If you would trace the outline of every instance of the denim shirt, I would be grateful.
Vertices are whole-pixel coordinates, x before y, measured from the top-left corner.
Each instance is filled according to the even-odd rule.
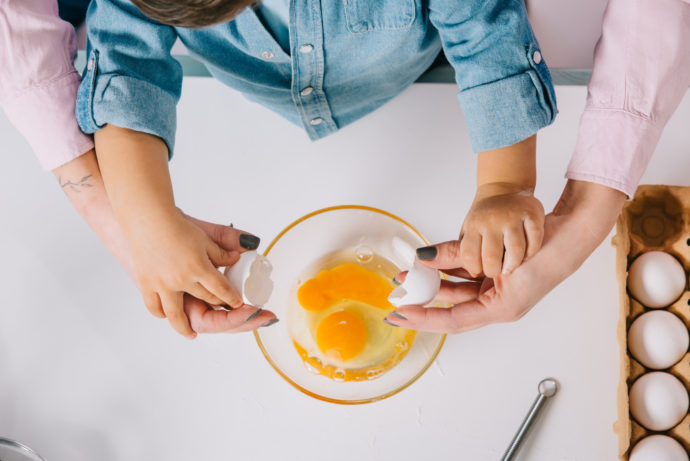
[[[460,99],[474,151],[478,152],[510,145],[529,137],[552,122],[557,112],[551,78],[527,18],[523,0],[291,0],[289,12],[289,53],[283,50],[250,7],[230,21],[200,30],[167,26],[146,17],[127,0],[93,0],[87,14],[88,37],[87,64],[78,94],[76,113],[81,129],[92,134],[108,123],[158,136],[165,141],[172,155],[176,125],[176,104],[181,94],[182,68],[169,52],[178,37],[218,80],[304,128],[313,141],[325,136],[368,114],[404,90],[428,68],[443,49],[456,74]]]

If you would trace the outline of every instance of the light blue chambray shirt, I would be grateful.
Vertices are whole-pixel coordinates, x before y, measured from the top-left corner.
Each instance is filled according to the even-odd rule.
[[[229,22],[199,30],[166,26],[147,18],[127,0],[93,0],[88,11],[88,61],[79,90],[76,112],[81,129],[91,134],[108,123],[162,137],[172,154],[176,127],[176,104],[181,94],[182,68],[169,52],[178,37],[217,79],[304,128],[312,140],[322,138],[373,111],[408,87],[428,68],[443,49],[456,74],[460,100],[474,150],[478,152],[510,145],[527,138],[552,122],[556,114],[556,102],[550,75],[530,26],[522,0],[291,0],[289,11],[289,53],[283,50],[251,7]]]

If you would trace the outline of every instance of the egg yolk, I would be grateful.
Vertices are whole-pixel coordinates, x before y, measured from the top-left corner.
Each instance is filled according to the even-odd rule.
[[[367,343],[367,332],[365,324],[359,316],[351,312],[343,310],[334,313],[324,318],[318,325],[316,329],[316,341],[317,345],[322,352],[334,359],[342,361],[347,361],[352,359],[361,353]]]
[[[355,264],[342,264],[331,269],[320,271],[318,275],[301,285],[297,293],[298,301],[304,309],[313,312],[323,311],[335,302],[344,299],[359,301],[383,309],[391,310],[395,309],[387,300],[392,288],[390,283],[382,276]]]

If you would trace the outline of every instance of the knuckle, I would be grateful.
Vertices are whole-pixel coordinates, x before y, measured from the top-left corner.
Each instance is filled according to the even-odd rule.
[[[486,252],[483,256],[483,262],[485,266],[490,266],[492,267],[500,264],[501,260],[501,259],[495,252],[491,251],[490,252]]]
[[[179,287],[183,286],[187,284],[187,277],[182,273],[174,273],[170,278],[169,283],[170,283],[172,287]]]
[[[461,241],[457,240],[453,240],[455,241],[450,242],[447,248],[447,255],[449,259],[455,261],[460,260],[461,250],[462,244],[461,246]]]
[[[477,255],[476,247],[472,245],[466,244],[462,245],[459,251],[460,252],[459,257],[461,261],[465,262],[469,262],[475,260]]]
[[[208,265],[208,260],[202,257],[198,257],[190,262],[189,269],[191,273],[199,275],[204,273],[209,270]]]
[[[219,242],[224,241],[228,234],[227,232],[227,228],[224,226],[214,226],[210,236],[209,237],[216,242]]]

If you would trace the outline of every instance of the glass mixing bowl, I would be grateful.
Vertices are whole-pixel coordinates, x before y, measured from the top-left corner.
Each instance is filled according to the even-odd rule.
[[[270,364],[283,378],[299,390],[312,397],[329,402],[344,404],[359,404],[377,401],[394,395],[412,384],[426,371],[436,358],[445,340],[445,334],[418,332],[412,346],[401,362],[380,377],[371,380],[338,382],[309,371],[295,349],[289,331],[287,314],[290,298],[294,294],[301,275],[317,261],[326,255],[346,249],[362,249],[366,252],[371,250],[387,259],[400,269],[409,269],[410,260],[400,253],[400,240],[412,248],[428,245],[424,237],[413,227],[401,219],[387,212],[370,207],[349,205],[327,208],[313,212],[297,220],[288,226],[273,240],[264,253],[273,264],[274,291],[265,307],[276,313],[281,322],[269,328],[260,328],[254,332],[259,347]]]

